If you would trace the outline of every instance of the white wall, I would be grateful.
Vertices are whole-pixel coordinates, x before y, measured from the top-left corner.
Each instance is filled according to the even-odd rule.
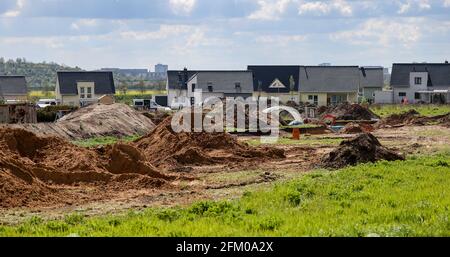
[[[392,104],[393,102],[394,91],[375,91],[375,96],[374,103],[379,104]]]

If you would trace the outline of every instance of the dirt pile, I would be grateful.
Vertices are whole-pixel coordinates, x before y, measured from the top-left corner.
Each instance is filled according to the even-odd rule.
[[[95,104],[79,109],[74,112],[67,115],[55,123],[20,124],[8,125],[9,128],[22,128],[41,136],[56,136],[68,139],[79,139],[103,136],[114,136],[118,137],[138,135],[144,135],[150,132],[155,126],[151,120],[125,104],[114,104],[110,105]]]
[[[196,165],[220,163],[229,163],[242,161],[267,159],[274,158],[285,158],[284,151],[280,149],[270,148],[253,148],[238,142],[236,138],[227,133],[186,133],[188,132],[175,133],[171,127],[171,118],[168,118],[161,123],[148,135],[135,142],[135,146],[142,151],[147,158],[155,167],[171,169],[187,165]]]
[[[373,162],[384,160],[392,161],[397,160],[404,160],[404,157],[382,146],[375,136],[369,133],[364,133],[354,139],[343,141],[338,148],[323,157],[319,166],[320,167],[330,169],[337,169],[362,163]]]
[[[64,117],[57,122],[56,125],[64,129],[70,138],[87,138],[99,136],[119,136],[144,135],[153,129],[154,125],[149,119],[125,104],[120,104],[107,105],[97,104],[82,108]]]
[[[350,134],[365,133],[369,133],[374,131],[374,129],[372,126],[372,125],[364,123],[359,123],[349,122],[340,132],[340,133],[345,134]]]
[[[376,127],[381,128],[395,127],[410,126],[414,125],[418,126],[427,125],[440,125],[450,127],[450,113],[443,115],[434,116],[430,117],[422,116],[415,110],[408,110],[410,111],[399,114],[394,114],[380,121],[376,125]]]
[[[329,114],[335,116],[337,120],[368,120],[377,119],[381,118],[367,108],[362,106],[358,104],[343,103],[334,107],[327,107],[329,108],[324,107],[320,108],[320,112],[319,112],[322,116]]]
[[[95,150],[80,148],[62,139],[55,137],[39,137],[32,133],[21,129],[0,129],[0,200],[0,207],[10,207],[27,206],[39,203],[43,204],[52,202],[57,203],[63,202],[71,197],[64,194],[64,190],[56,190],[55,187],[62,186],[85,184],[96,185],[103,185],[120,181],[125,181],[137,188],[143,187],[138,183],[152,181],[154,185],[161,185],[170,177],[157,172],[154,168],[140,152],[132,146],[120,144],[106,148]]]

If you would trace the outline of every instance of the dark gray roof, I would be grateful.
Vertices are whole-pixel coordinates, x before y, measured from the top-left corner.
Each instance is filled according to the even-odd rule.
[[[177,70],[169,70],[167,73],[168,78],[167,85],[168,89],[182,89],[186,90],[187,88],[186,82],[194,75],[198,72],[197,71],[187,70],[189,71]]]
[[[191,76],[189,80],[196,78],[196,88],[201,89],[205,92],[208,92],[208,83],[211,82],[213,87],[213,92],[218,92],[228,94],[233,94],[237,93],[236,88],[236,83],[240,83],[240,93],[245,94],[252,94],[253,90],[253,83],[252,72],[244,70],[238,71],[222,70],[224,71],[216,71],[198,71],[195,75]]]
[[[360,69],[361,87],[364,88],[382,88],[384,85],[384,78],[383,67],[361,67]]]
[[[0,76],[0,96],[5,95],[3,96],[10,95],[26,95],[27,93],[27,85],[26,81],[25,76]]]
[[[395,63],[393,65],[391,77],[391,87],[409,87],[410,79],[410,72],[428,72],[428,87],[442,87],[440,86],[449,87],[450,85],[450,64],[444,63]]]
[[[57,77],[61,95],[74,95],[78,94],[77,82],[94,82],[95,86],[95,94],[115,94],[115,88],[113,76],[113,72],[97,71],[93,72],[79,71],[57,71]]]
[[[299,83],[299,66],[281,66],[259,65],[250,65],[247,69],[253,72],[253,88],[255,92],[259,91],[258,87],[261,82],[261,91],[269,93],[290,93],[290,77],[293,76],[295,83],[294,90],[297,91]],[[269,88],[272,84],[277,78],[286,88]]]
[[[300,66],[300,92],[357,92],[359,85],[359,66]]]

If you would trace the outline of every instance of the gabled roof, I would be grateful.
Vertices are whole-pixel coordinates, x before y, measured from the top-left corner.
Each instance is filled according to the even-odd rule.
[[[197,73],[197,71],[189,70],[185,71],[181,70],[170,70],[167,72],[168,82],[168,89],[180,89],[187,90],[186,84],[191,77]]]
[[[26,95],[27,93],[27,85],[26,81],[25,76],[0,76],[0,98],[3,94],[3,96],[10,95]]]
[[[428,85],[426,86],[433,87],[431,86],[438,87],[442,86],[449,87],[450,85],[450,64],[446,63],[395,63],[393,65],[391,79],[391,86],[399,88],[400,87],[409,87],[410,79],[410,72],[428,72]]]
[[[364,88],[382,88],[384,85],[384,71],[383,67],[361,67],[360,70],[360,77],[361,87]]]
[[[202,89],[203,92],[208,92],[208,84],[212,83],[213,88],[213,92],[229,94],[234,94],[238,93],[245,94],[252,94],[253,90],[253,80],[251,71],[241,70],[224,70],[220,71],[216,70],[209,71],[198,71],[188,80],[190,81],[196,77],[196,89]],[[240,92],[237,92],[236,87],[236,83],[240,83]]]
[[[300,92],[337,92],[357,92],[359,85],[359,73],[360,71],[358,66],[300,66]]]
[[[281,66],[259,65],[250,65],[247,69],[253,72],[253,90],[258,93],[259,89],[259,85],[261,82],[261,88],[262,92],[273,93],[290,93],[290,77],[293,76],[295,84],[294,87],[294,91],[298,91],[299,81],[299,66]],[[276,88],[270,87],[277,78],[287,88]]]
[[[77,82],[94,82],[95,86],[95,94],[115,94],[115,88],[113,76],[113,73],[109,71],[57,71],[57,78],[58,80],[60,93],[63,95],[77,95],[78,93]]]

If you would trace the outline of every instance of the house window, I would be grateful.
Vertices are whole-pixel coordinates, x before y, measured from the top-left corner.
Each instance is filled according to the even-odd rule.
[[[308,99],[310,103],[317,105],[318,105],[318,95],[308,95]]]
[[[192,92],[195,92],[196,85],[194,82],[192,85]]]
[[[236,82],[235,84],[235,88],[237,93],[241,93],[242,91],[241,87],[241,83],[240,82]]]
[[[415,93],[415,98],[416,100],[420,100],[421,98],[421,94],[419,93]]]
[[[213,83],[211,82],[207,82],[208,92],[213,92]]]
[[[399,97],[406,97],[406,92],[400,92],[398,93]]]
[[[80,97],[81,99],[85,99],[86,97],[85,91],[86,92],[84,87],[81,87],[80,90]]]
[[[91,87],[87,87],[87,97],[88,99],[92,99],[92,88]]]
[[[422,83],[422,78],[420,77],[415,77],[415,85],[421,85]]]

